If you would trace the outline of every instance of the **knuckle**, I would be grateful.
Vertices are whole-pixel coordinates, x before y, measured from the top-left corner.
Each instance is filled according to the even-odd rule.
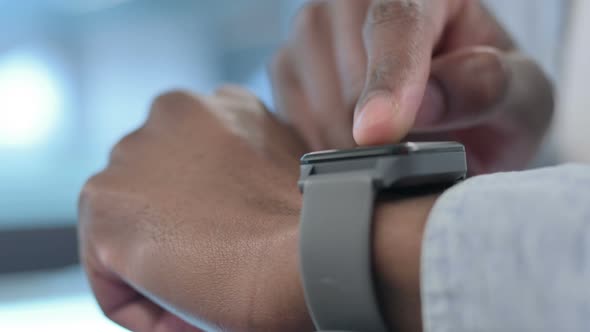
[[[257,100],[257,97],[251,92],[247,89],[235,84],[224,84],[215,90],[214,94],[219,97],[223,97],[228,98],[231,100],[249,102],[253,100]]]
[[[391,78],[394,77],[394,73],[401,74],[396,69],[400,67],[396,60],[393,60],[388,62],[379,62],[378,65],[372,66],[369,70],[370,74],[367,79],[367,85],[373,88],[388,88]]]
[[[423,5],[414,0],[374,0],[368,12],[367,19],[367,24],[370,26],[375,26],[394,23],[404,24],[420,22],[421,19],[424,13]]]
[[[266,107],[259,98],[250,91],[240,86],[227,84],[216,90],[215,95],[212,99],[213,104],[218,106],[212,111],[217,114],[222,113],[240,113],[246,111],[257,113],[262,111],[266,111]]]
[[[79,229],[80,241],[83,247],[89,248],[100,262],[109,264],[117,257],[122,257],[121,251],[112,255],[108,254],[110,248],[117,245],[120,241],[119,234],[130,234],[129,228],[134,227],[132,223],[120,223],[125,219],[128,212],[133,210],[134,201],[129,198],[133,197],[122,184],[121,178],[115,175],[108,169],[88,179],[82,189],[79,197],[78,208]],[[130,243],[134,241],[132,237],[127,236],[125,240]]]
[[[162,119],[178,119],[182,121],[187,116],[194,113],[199,110],[206,109],[205,104],[203,99],[186,91],[178,90],[165,93],[157,97],[152,104],[148,119],[148,123],[151,121],[162,121]]]
[[[406,53],[401,55],[397,53],[385,53],[386,55],[382,57],[386,60],[376,62],[376,63],[369,67],[369,76],[367,80],[367,84],[375,88],[380,87],[390,89],[401,82],[409,82],[413,80],[415,74],[412,69],[418,67],[420,64],[422,54],[413,43],[408,43]]]
[[[125,160],[126,156],[128,155],[129,149],[137,145],[138,142],[140,142],[142,129],[141,128],[132,132],[121,139],[111,150],[110,154],[109,159],[111,163]]]
[[[80,223],[84,224],[92,221],[100,212],[103,200],[104,191],[103,182],[104,173],[100,173],[91,177],[84,185],[80,193],[79,198],[78,207]]]

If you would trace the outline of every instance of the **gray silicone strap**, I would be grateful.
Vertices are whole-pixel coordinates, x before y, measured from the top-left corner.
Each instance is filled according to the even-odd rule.
[[[306,301],[316,327],[320,330],[341,330],[361,332],[387,332],[386,327],[379,310],[372,273],[372,251],[371,242],[372,218],[375,193],[374,185],[368,172],[351,173],[347,172],[340,174],[328,174],[314,177],[303,182],[304,199],[302,215],[300,242],[301,267]]]

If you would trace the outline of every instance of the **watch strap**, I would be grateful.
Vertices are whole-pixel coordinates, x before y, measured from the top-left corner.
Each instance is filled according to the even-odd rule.
[[[372,257],[372,217],[376,190],[369,172],[344,172],[340,174],[328,174],[307,179],[302,185],[304,193],[300,233],[300,253],[302,276],[306,302],[315,325],[320,331],[341,330],[361,332],[386,332],[387,328],[380,312],[374,284]]]

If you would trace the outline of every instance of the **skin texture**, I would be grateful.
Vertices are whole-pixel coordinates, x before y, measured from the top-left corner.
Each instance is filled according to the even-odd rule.
[[[178,92],[167,94],[157,99],[146,123],[114,147],[108,168],[88,181],[81,194],[79,235],[82,259],[93,290],[104,313],[112,320],[133,331],[313,331],[305,305],[299,277],[297,240],[301,196],[296,187],[299,170],[298,159],[305,147],[294,131],[274,119],[256,99],[243,90],[229,86],[208,97]],[[391,324],[397,331],[418,331],[420,324],[419,288],[419,261],[422,230],[435,196],[379,204],[375,218],[375,264],[384,306]]]
[[[80,231],[81,255],[99,304],[109,318],[134,331],[200,331],[180,321],[178,317],[205,330],[256,331],[303,331],[309,326],[302,317],[306,317],[297,271],[296,241],[300,195],[295,184],[298,176],[298,157],[303,151],[303,145],[289,129],[273,119],[256,99],[242,90],[227,88],[210,97],[199,97],[180,92],[167,94],[156,100],[146,123],[114,147],[108,168],[85,184],[80,201]]]
[[[522,168],[534,153],[550,121],[552,109],[551,87],[539,68],[516,50],[513,43],[492,17],[474,0],[336,0],[311,2],[298,16],[291,40],[277,55],[272,67],[275,98],[280,113],[289,119],[294,129],[274,119],[252,95],[235,87],[222,89],[212,96],[195,96],[180,92],[167,94],[157,99],[145,124],[114,147],[108,168],[87,182],[80,197],[80,254],[99,304],[109,318],[133,331],[312,331],[312,327],[304,303],[299,277],[297,250],[298,224],[301,198],[295,184],[298,176],[298,159],[304,151],[397,142],[401,139],[457,139],[467,146],[471,174]],[[394,331],[421,331],[419,275],[420,247],[424,226],[436,196],[377,203],[375,219],[374,264],[386,317]]]
[[[312,149],[343,148],[358,145],[373,145],[398,142],[403,139],[420,140],[455,140],[466,144],[471,175],[523,168],[535,153],[551,120],[553,107],[552,88],[546,77],[536,64],[517,50],[512,40],[496,21],[477,0],[321,0],[309,2],[297,15],[290,40],[277,54],[270,67],[277,110],[294,125]]]

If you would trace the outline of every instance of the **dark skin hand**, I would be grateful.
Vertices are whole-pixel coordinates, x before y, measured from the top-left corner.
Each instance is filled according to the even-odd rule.
[[[278,111],[294,125],[312,149],[343,148],[358,145],[374,145],[397,142],[403,139],[418,140],[453,140],[462,142],[467,148],[470,172],[476,174],[524,168],[535,153],[551,120],[553,108],[552,88],[547,78],[533,61],[520,53],[509,36],[478,0],[320,0],[309,2],[297,16],[292,35],[285,47],[278,52],[271,66],[275,99]]]
[[[298,227],[301,196],[297,188],[299,157],[306,148],[295,132],[272,117],[257,99],[243,90],[232,87],[223,89],[213,96],[195,96],[181,92],[164,95],[155,102],[148,120],[141,128],[125,138],[114,148],[108,167],[85,185],[81,196],[79,234],[82,260],[101,308],[109,318],[130,330],[144,332],[201,331],[313,331],[303,298],[298,269]],[[388,320],[397,331],[418,331],[420,327],[419,276],[420,247],[423,227],[436,197],[424,197],[396,202],[378,203],[375,219],[374,263]]]
[[[330,0],[313,2],[301,12],[293,37],[273,63],[273,79],[278,110],[292,122],[295,131],[272,118],[255,98],[240,89],[227,88],[209,97],[175,93],[158,98],[145,125],[115,146],[109,166],[85,185],[80,202],[80,253],[99,304],[109,318],[134,331],[312,331],[312,326],[305,306],[299,279],[297,237],[301,196],[297,190],[298,160],[303,151],[398,142],[401,138],[459,140],[468,147],[471,174],[522,168],[534,153],[550,121],[552,109],[551,87],[539,68],[516,50],[513,42],[476,0]],[[421,331],[419,273],[422,232],[436,196],[418,198],[378,204],[375,216],[374,265],[387,320],[394,331]]]

